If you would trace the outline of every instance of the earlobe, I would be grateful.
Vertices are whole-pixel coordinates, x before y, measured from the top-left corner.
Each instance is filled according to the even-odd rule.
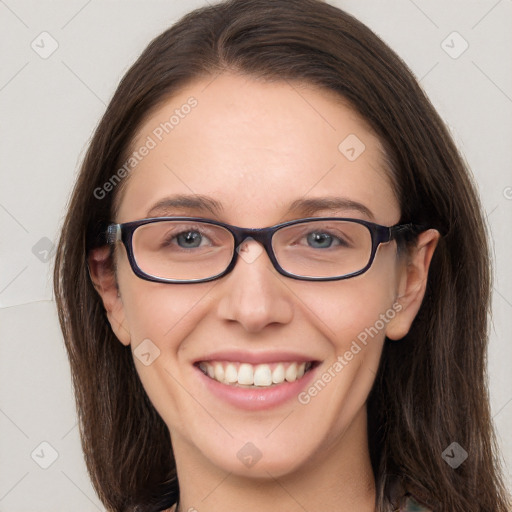
[[[88,261],[89,273],[94,286],[101,298],[111,327],[116,336],[123,345],[127,346],[130,344],[131,338],[125,315],[123,303],[119,293],[113,266],[112,258],[109,247],[102,247],[91,250],[88,257]]]
[[[386,331],[386,335],[389,339],[398,340],[402,338],[408,333],[413,322],[420,308],[425,294],[430,264],[436,247],[440,237],[439,231],[433,229],[429,229],[421,233],[418,237],[416,245],[409,253],[408,258],[400,272],[397,297],[396,302],[400,304],[401,308],[397,315],[389,322]]]

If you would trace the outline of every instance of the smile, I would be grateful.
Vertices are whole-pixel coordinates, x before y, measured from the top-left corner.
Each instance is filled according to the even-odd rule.
[[[264,364],[255,364],[227,361],[203,361],[198,364],[198,368],[206,375],[212,379],[223,384],[234,386],[241,386],[255,388],[260,387],[272,387],[287,382],[294,382],[302,378],[313,367],[313,362],[283,362]]]

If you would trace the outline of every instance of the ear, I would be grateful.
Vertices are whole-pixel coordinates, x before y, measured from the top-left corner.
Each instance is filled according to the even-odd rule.
[[[110,247],[101,247],[90,251],[88,258],[89,273],[96,290],[102,299],[110,325],[117,338],[126,346],[130,345],[131,337],[125,315],[123,303],[118,289]]]
[[[397,313],[393,319],[387,324],[386,335],[389,339],[398,340],[404,337],[409,331],[414,319],[419,311],[426,289],[429,268],[431,260],[440,237],[439,232],[434,229],[430,229],[418,235],[416,246],[410,250],[402,266],[399,277],[397,302],[402,308],[396,307]]]

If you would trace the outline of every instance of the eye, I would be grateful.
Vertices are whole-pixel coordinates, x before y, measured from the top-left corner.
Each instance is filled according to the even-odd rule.
[[[337,237],[330,234],[324,231],[316,231],[309,233],[306,237],[307,242],[310,247],[317,248],[328,248],[334,245],[342,245],[347,246],[346,242]]]
[[[187,232],[181,233],[176,236],[177,243],[182,247],[190,248],[199,247],[201,244],[203,238],[202,234],[197,231],[189,231]]]

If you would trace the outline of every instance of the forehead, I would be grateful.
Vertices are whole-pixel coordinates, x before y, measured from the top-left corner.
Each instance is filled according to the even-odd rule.
[[[250,77],[233,74],[223,74],[194,81],[164,103],[148,117],[139,130],[131,147],[130,172],[121,196],[116,221],[122,222],[146,217],[153,206],[167,197],[176,195],[205,196],[213,198],[222,207],[215,212],[215,218],[249,227],[259,227],[282,221],[291,204],[301,198],[340,197],[366,205],[379,223],[397,222],[399,215],[398,203],[390,180],[382,145],[365,121],[333,92],[287,81],[263,82]],[[175,213],[190,213],[183,208]]]

